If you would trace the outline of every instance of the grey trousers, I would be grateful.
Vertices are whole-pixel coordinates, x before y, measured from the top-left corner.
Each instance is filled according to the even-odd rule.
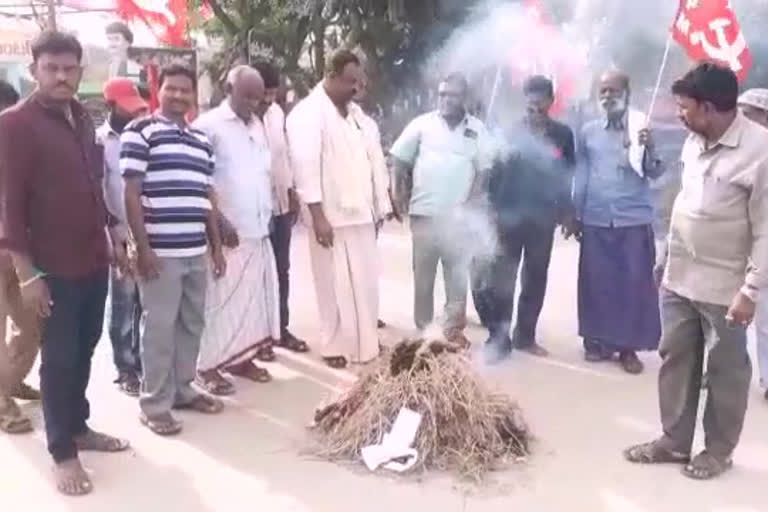
[[[725,317],[728,309],[723,306],[698,303],[664,289],[662,293],[662,310],[663,332],[660,351],[663,361],[659,377],[659,397],[665,444],[669,449],[686,453],[691,452],[697,417],[704,362],[706,356],[707,394],[703,420],[706,450],[714,456],[725,458],[731,455],[740,437],[747,407],[752,368],[747,349],[746,328],[728,326]]]
[[[204,319],[207,277],[207,255],[188,258],[161,258],[160,276],[156,280],[140,282],[141,299],[145,314],[145,327],[141,342],[141,359],[143,370],[142,390],[139,402],[143,413],[150,418],[169,412],[173,406],[189,403],[199,394],[190,387],[196,375],[196,367],[201,338],[205,323]]]
[[[413,266],[415,295],[414,300],[414,319],[417,327],[422,330],[432,323],[434,315],[434,288],[438,263],[442,264],[444,277],[446,301],[444,313],[445,319],[443,328],[447,331],[463,330],[466,325],[466,307],[471,254],[463,242],[464,233],[460,226],[449,225],[437,218],[417,216],[411,216],[410,221],[413,243]]]

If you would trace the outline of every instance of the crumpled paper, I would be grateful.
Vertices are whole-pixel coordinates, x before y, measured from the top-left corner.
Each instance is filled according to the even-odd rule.
[[[404,472],[412,468],[418,460],[418,451],[411,447],[414,441],[423,416],[405,407],[400,410],[389,434],[385,434],[379,444],[366,446],[361,451],[362,459],[370,471],[375,471],[382,466],[386,469],[397,472]],[[405,459],[405,462],[401,462],[397,459]]]

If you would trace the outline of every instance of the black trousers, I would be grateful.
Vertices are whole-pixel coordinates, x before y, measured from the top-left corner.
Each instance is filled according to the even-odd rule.
[[[50,317],[45,320],[42,332],[40,378],[44,418],[49,452],[57,463],[72,459],[78,455],[74,439],[87,431],[87,421],[90,414],[90,407],[86,395],[91,369],[91,360],[103,328],[105,304],[108,287],[108,268],[88,276],[76,279],[66,279],[54,276],[46,277],[53,303]]]
[[[489,261],[476,261],[473,267],[472,288],[474,302],[482,323],[490,331],[490,341],[503,343],[509,341],[509,334],[515,302],[515,293],[519,268],[522,260],[521,285],[516,325],[511,342],[520,349],[536,343],[536,328],[545,297],[548,273],[554,239],[555,223],[546,223],[524,220],[512,227],[499,227],[499,247],[496,256]]]
[[[292,231],[294,224],[295,214],[285,214],[274,217],[270,236],[275,258],[278,277],[280,309],[280,317],[281,337],[287,334],[289,322],[290,266],[290,250]]]

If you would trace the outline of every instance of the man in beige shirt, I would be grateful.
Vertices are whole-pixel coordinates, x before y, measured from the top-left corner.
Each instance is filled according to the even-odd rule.
[[[38,352],[40,333],[38,318],[34,312],[25,308],[21,297],[20,284],[5,244],[4,233],[0,233],[0,431],[12,434],[26,433],[32,430],[31,420],[23,414],[14,399],[19,398],[26,400],[40,400],[40,393],[23,382],[33,366]],[[18,103],[19,95],[12,85],[0,80],[0,112]],[[12,318],[14,327],[10,341],[6,344],[7,316]]]
[[[732,454],[739,440],[746,412],[752,369],[747,350],[746,329],[753,319],[758,292],[768,284],[768,192],[768,130],[748,120],[737,108],[738,82],[732,70],[712,64],[701,64],[672,85],[680,117],[691,133],[683,148],[681,159],[683,166],[682,187],[673,209],[668,245],[668,254],[662,289],[663,338],[660,351],[663,361],[659,378],[659,391],[663,436],[656,441],[631,447],[623,453],[629,461],[639,463],[682,463],[685,476],[700,480],[714,478],[732,467]],[[691,452],[705,363],[707,398],[703,421],[706,438],[704,451],[691,460]]]

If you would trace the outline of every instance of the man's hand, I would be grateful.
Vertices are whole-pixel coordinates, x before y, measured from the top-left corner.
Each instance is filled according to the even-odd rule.
[[[582,234],[583,228],[582,222],[574,217],[571,217],[564,220],[562,224],[561,230],[563,237],[567,240],[573,237],[580,242],[582,238]]]
[[[138,271],[141,278],[146,281],[151,281],[158,278],[162,265],[160,260],[152,249],[148,247],[144,248],[139,248],[137,256]]]
[[[726,315],[726,320],[730,326],[737,326],[746,328],[753,320],[755,313],[755,303],[745,295],[739,291],[734,299]]]
[[[654,275],[654,281],[657,288],[660,288],[662,283],[665,270],[665,264],[656,264],[653,271]]]
[[[652,150],[655,146],[655,142],[651,130],[648,128],[643,128],[638,133],[638,141],[640,145]]]
[[[217,279],[223,278],[226,273],[227,266],[225,257],[220,249],[212,250],[212,257],[214,278]]]
[[[239,236],[236,230],[230,221],[223,215],[219,214],[218,218],[221,242],[226,248],[235,248],[239,246]]]
[[[317,242],[323,247],[328,248],[332,247],[334,242],[334,235],[332,227],[324,214],[320,215],[314,216],[313,221],[314,229]]]
[[[130,259],[128,253],[129,240],[126,235],[121,229],[115,227],[109,229],[112,247],[111,253],[113,266],[118,269],[119,276],[128,276],[132,275],[132,271]]]
[[[297,194],[294,189],[289,189],[288,192],[289,208],[289,212],[292,226],[295,226],[299,218],[300,212],[300,203]]]
[[[30,282],[21,288],[21,297],[25,308],[36,313],[39,317],[46,318],[51,315],[51,308],[53,304],[48,286],[43,277],[38,277],[35,281]]]

